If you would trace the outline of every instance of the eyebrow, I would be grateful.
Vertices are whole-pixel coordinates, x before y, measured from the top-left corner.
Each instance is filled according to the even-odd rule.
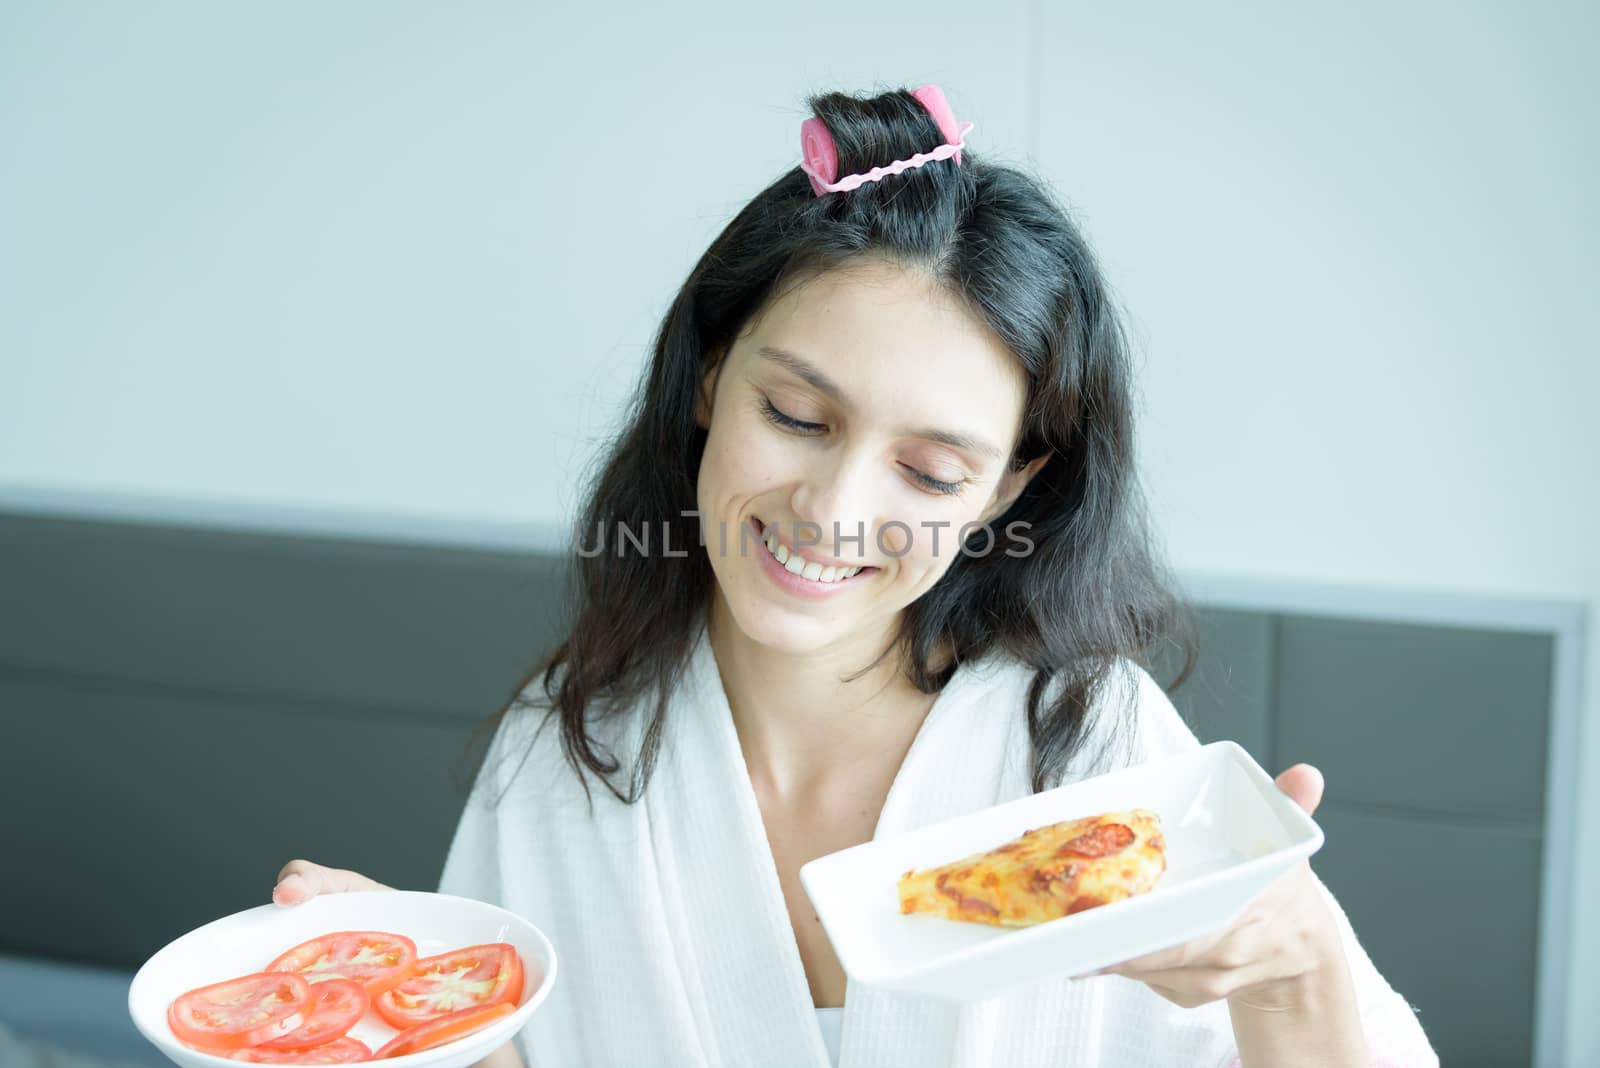
[[[841,389],[817,367],[796,353],[769,345],[763,345],[757,351],[757,355],[779,365],[817,390],[848,409],[851,404]],[[986,442],[966,434],[935,428],[901,430],[902,434],[936,442],[996,459],[1002,458],[1001,450]]]

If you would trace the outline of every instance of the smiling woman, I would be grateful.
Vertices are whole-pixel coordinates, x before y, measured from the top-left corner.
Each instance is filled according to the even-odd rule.
[[[701,624],[729,613],[762,632],[761,648],[843,652],[835,673],[870,672],[859,692],[889,680],[891,693],[915,706],[940,690],[960,662],[1001,649],[1038,672],[1027,710],[1035,789],[1059,777],[1079,745],[1093,697],[1117,661],[1176,633],[1177,608],[1151,550],[1133,464],[1132,383],[1124,334],[1088,243],[1040,183],[1011,168],[989,165],[970,152],[820,197],[807,172],[798,168],[755,197],[713,242],[683,285],[661,326],[643,388],[590,493],[579,522],[580,544],[610,543],[618,552],[585,554],[578,567],[571,637],[527,677],[542,680],[574,771],[629,801],[638,799],[657,757],[665,698]],[[839,166],[867,170],[892,145],[901,160],[948,139],[956,124],[936,90],[863,99],[830,93],[812,99]],[[851,597],[808,598],[805,586],[760,585],[764,562],[745,553],[744,526],[753,518],[804,559],[871,567],[870,582],[852,579]],[[640,747],[620,761],[589,730],[597,707],[630,708],[649,699]],[[658,547],[700,544],[714,551],[678,559]],[[663,532],[655,553],[644,542],[651,530]]]
[[[716,588],[711,603],[713,632],[745,638],[769,652],[811,656],[831,650],[886,655],[894,650],[904,610],[930,590],[960,557],[959,532],[985,526],[1006,511],[1049,455],[1013,465],[1029,386],[1021,368],[983,319],[925,274],[870,256],[842,267],[802,277],[773,297],[726,349],[709,359],[696,410],[697,425],[708,432],[700,463],[696,506],[702,520],[722,531],[755,522],[778,551],[748,560],[738,553],[710,553]],[[824,568],[866,568],[843,585],[823,581]],[[809,586],[828,598],[825,611],[806,598]],[[947,667],[957,650],[946,647],[935,670]],[[798,580],[772,574],[774,557]]]
[[[441,891],[488,900],[539,920],[573,968],[522,1039],[536,1064],[1064,1064],[1098,1065],[1367,1064],[1363,1035],[1407,1065],[1437,1063],[1410,1010],[1371,965],[1338,907],[1303,863],[1231,929],[1117,967],[1125,979],[1056,979],[958,1008],[849,982],[797,878],[800,867],[818,856],[1198,745],[1140,663],[1158,642],[1183,641],[1180,611],[1152,549],[1134,466],[1133,387],[1124,332],[1086,239],[1038,180],[975,155],[937,86],[865,97],[819,94],[801,132],[805,161],[756,195],[712,242],[676,295],[658,332],[644,382],[583,503],[579,546],[600,533],[617,551],[577,553],[570,632],[485,727],[493,735],[478,783],[491,802],[467,805],[447,857]],[[1277,781],[1308,812],[1319,802],[1321,777],[1298,766]]]

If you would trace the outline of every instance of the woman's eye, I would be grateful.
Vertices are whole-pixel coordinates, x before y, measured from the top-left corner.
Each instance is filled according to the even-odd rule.
[[[827,429],[825,424],[804,421],[793,418],[782,412],[772,405],[769,399],[763,398],[761,404],[762,413],[772,422],[777,425],[796,432],[810,434]]]
[[[965,481],[941,481],[913,468],[907,467],[906,469],[919,484],[930,491],[946,495],[954,495],[960,493],[965,485]]]
[[[760,406],[763,415],[775,425],[792,432],[807,435],[814,435],[828,430],[826,424],[795,419],[775,407],[768,398],[763,397]],[[902,465],[913,480],[923,489],[941,495],[955,495],[961,492],[966,484],[965,480],[951,481],[940,480],[910,466]]]

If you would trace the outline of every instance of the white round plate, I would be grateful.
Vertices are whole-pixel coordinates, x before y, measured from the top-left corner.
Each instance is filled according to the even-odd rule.
[[[263,970],[274,959],[297,944],[328,933],[347,930],[375,930],[404,935],[416,941],[419,958],[478,944],[506,942],[516,947],[525,965],[525,983],[517,1011],[484,1029],[430,1050],[386,1060],[397,1068],[467,1068],[511,1040],[549,993],[556,975],[556,956],[551,943],[537,927],[512,912],[474,899],[416,891],[362,891],[320,895],[296,907],[268,904],[218,919],[176,939],[152,956],[135,975],[129,991],[129,1010],[136,1028],[168,1057],[183,1068],[235,1068],[240,1062],[194,1050],[180,1043],[166,1022],[170,1001],[188,990]],[[398,1032],[372,1011],[348,1033],[376,1051]]]

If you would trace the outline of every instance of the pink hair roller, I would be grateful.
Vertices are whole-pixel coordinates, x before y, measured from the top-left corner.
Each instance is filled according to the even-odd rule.
[[[825,124],[817,117],[806,118],[801,125],[802,159],[800,167],[809,177],[815,195],[821,196],[828,192],[848,192],[865,183],[921,166],[932,161],[952,158],[959,167],[965,135],[976,125],[970,122],[958,123],[939,85],[930,84],[918,88],[912,94],[936,121],[946,142],[927,153],[917,153],[909,158],[836,180],[838,165],[836,146]]]

